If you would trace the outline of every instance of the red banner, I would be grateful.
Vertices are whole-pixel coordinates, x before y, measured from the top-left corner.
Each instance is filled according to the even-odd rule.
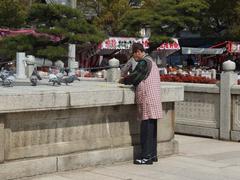
[[[227,48],[228,52],[233,53],[240,53],[240,43],[238,42],[231,42],[229,41],[227,45]]]
[[[149,48],[149,43],[148,38],[142,38],[138,39],[136,38],[120,37],[111,37],[109,38],[104,41],[99,45],[99,49],[130,49],[132,44],[135,42],[137,42],[142,43],[145,49]]]
[[[180,48],[180,44],[179,46],[178,42],[173,42],[171,43],[163,43],[156,49],[159,50],[179,50]]]

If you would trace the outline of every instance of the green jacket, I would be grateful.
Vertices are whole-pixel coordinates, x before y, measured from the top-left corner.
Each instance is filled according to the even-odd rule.
[[[146,55],[142,60],[138,61],[138,63],[136,67],[133,72],[128,75],[124,78],[123,83],[128,85],[132,84],[132,85],[136,86],[143,80],[147,78],[151,70],[151,61],[147,59],[151,58],[150,56]]]

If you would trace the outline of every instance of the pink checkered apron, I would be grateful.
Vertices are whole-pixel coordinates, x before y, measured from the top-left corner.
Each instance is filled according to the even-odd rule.
[[[138,109],[138,118],[139,120],[156,119],[162,118],[162,106],[160,94],[160,76],[158,68],[156,64],[156,63],[151,60],[152,64],[152,68],[150,73],[148,77],[145,80],[141,81],[139,85],[137,86],[135,94],[136,94],[136,101]]]

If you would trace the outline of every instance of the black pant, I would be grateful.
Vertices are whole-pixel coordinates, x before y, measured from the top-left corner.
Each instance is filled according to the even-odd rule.
[[[141,154],[142,158],[150,158],[156,156],[157,156],[157,119],[147,119],[149,120],[145,120],[141,121],[140,137],[141,149],[142,153]]]

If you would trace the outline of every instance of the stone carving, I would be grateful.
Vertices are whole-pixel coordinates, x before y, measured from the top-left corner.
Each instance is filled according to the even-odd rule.
[[[195,93],[187,92],[189,93],[185,93],[185,100],[182,102],[177,102],[175,106],[176,110],[176,123],[179,124],[188,124],[188,125],[205,127],[218,128],[219,126],[218,121],[219,123],[219,96],[216,94],[211,94]]]

